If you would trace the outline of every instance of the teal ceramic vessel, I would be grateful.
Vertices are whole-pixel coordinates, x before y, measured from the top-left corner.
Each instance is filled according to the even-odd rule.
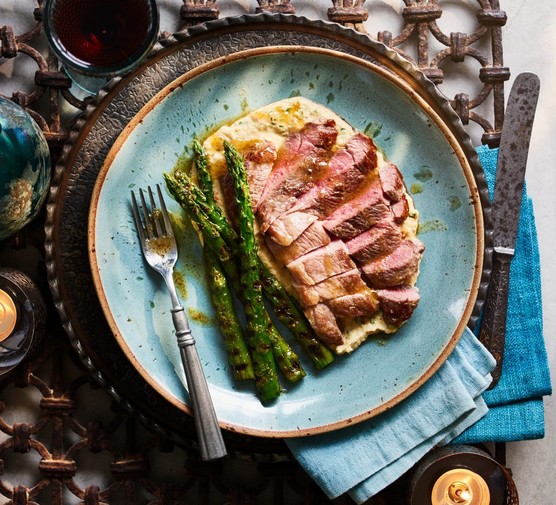
[[[51,171],[51,163],[49,149],[43,133],[39,126],[25,110],[11,101],[0,96],[0,240],[7,238],[23,228],[27,224],[37,215],[45,199],[49,187]]]

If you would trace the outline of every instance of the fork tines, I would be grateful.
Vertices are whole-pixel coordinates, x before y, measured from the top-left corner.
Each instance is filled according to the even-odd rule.
[[[168,236],[173,234],[170,220],[159,183],[156,188],[160,205],[160,210],[156,204],[153,191],[149,185],[147,189],[149,205],[146,200],[144,189],[139,189],[139,197],[141,204],[139,207],[134,191],[131,189],[131,194],[134,218],[141,241],[163,236]]]

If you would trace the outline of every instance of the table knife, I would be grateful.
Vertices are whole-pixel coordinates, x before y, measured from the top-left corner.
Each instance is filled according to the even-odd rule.
[[[493,237],[494,245],[492,270],[479,339],[493,355],[497,365],[492,373],[493,381],[489,388],[494,387],[499,381],[502,367],[505,339],[510,265],[514,254],[520,215],[523,189],[530,139],[539,92],[539,78],[533,73],[521,73],[515,80],[508,99],[501,136],[492,208]]]

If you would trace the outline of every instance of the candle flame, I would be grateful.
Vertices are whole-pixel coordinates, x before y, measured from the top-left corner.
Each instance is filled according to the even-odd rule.
[[[472,496],[469,490],[464,490],[460,492],[460,496],[464,501],[468,501],[470,500]]]
[[[449,486],[448,491],[448,496],[452,503],[459,504],[470,504],[473,495],[467,483],[460,481],[455,481]]]

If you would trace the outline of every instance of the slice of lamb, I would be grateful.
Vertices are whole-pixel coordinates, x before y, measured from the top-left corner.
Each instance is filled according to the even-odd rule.
[[[377,312],[379,305],[377,297],[371,289],[368,287],[362,291],[332,299],[327,301],[326,304],[337,318],[349,318],[369,316]]]
[[[356,266],[349,256],[347,248],[343,242],[339,240],[334,240],[328,245],[321,247],[302,256],[291,262],[286,266],[292,277],[293,281],[299,284],[314,285],[328,278],[356,268]]]
[[[395,250],[402,242],[402,236],[400,228],[389,219],[385,219],[368,230],[346,242],[349,253],[354,260],[361,264],[369,262],[386,255]]]
[[[266,242],[274,257],[284,265],[286,265],[303,255],[330,243],[331,239],[320,222],[315,221],[295,240],[290,244],[286,246],[282,246],[267,237]],[[312,216],[316,221],[316,217]]]
[[[317,304],[317,305],[303,309],[303,311],[315,333],[320,340],[327,344],[339,345],[343,343],[343,336],[335,317],[330,309],[325,304]]]
[[[386,163],[379,168],[379,175],[384,195],[393,202],[396,202],[400,200],[404,193],[404,185],[403,178],[397,167],[392,163]]]
[[[353,269],[343,273],[329,278],[312,286],[294,283],[294,288],[298,294],[302,306],[310,306],[353,293],[365,290],[367,286],[363,280],[358,269]]]
[[[390,287],[407,284],[411,281],[418,272],[421,254],[424,249],[424,245],[417,239],[415,240],[405,240],[393,251],[387,255],[370,262],[364,264],[361,268],[371,287],[376,288]]]
[[[398,326],[410,318],[419,302],[420,296],[418,289],[411,286],[400,286],[396,287],[376,290],[376,294],[378,298],[380,307],[383,313],[384,318],[387,323]]]
[[[276,218],[292,207],[296,203],[299,196],[313,186],[315,181],[326,168],[331,154],[330,150],[337,138],[337,133],[334,120],[328,120],[322,123],[308,123],[298,132],[290,134],[279,151],[273,168],[268,177],[259,200],[257,211],[257,217],[260,223],[263,234]]]
[[[256,210],[260,198],[267,181],[268,177],[272,170],[277,157],[277,153],[275,147],[269,143],[262,144],[262,143],[254,146],[244,153],[244,161],[248,184],[251,202],[251,206]]]
[[[396,202],[391,205],[392,214],[395,222],[399,224],[403,223],[409,215],[409,204],[405,195],[402,195],[400,199]]]
[[[377,149],[373,141],[368,137],[360,133],[356,133],[348,141],[345,147],[336,152],[329,161],[328,170],[324,171],[312,187],[301,196],[290,211],[297,211],[301,210],[312,213],[322,219],[330,214],[356,191],[360,188],[377,164]]]
[[[276,244],[282,246],[288,246],[291,244],[305,232],[318,218],[311,214],[303,212],[295,212],[291,213],[288,213],[281,216],[273,222],[267,230],[266,235]]]
[[[390,214],[389,203],[385,200],[380,183],[379,178],[372,178],[369,184],[366,185],[363,190],[356,194],[353,199],[347,201],[330,214],[323,222],[323,226],[332,234],[345,240],[352,238],[367,230],[380,221],[387,218]]]

